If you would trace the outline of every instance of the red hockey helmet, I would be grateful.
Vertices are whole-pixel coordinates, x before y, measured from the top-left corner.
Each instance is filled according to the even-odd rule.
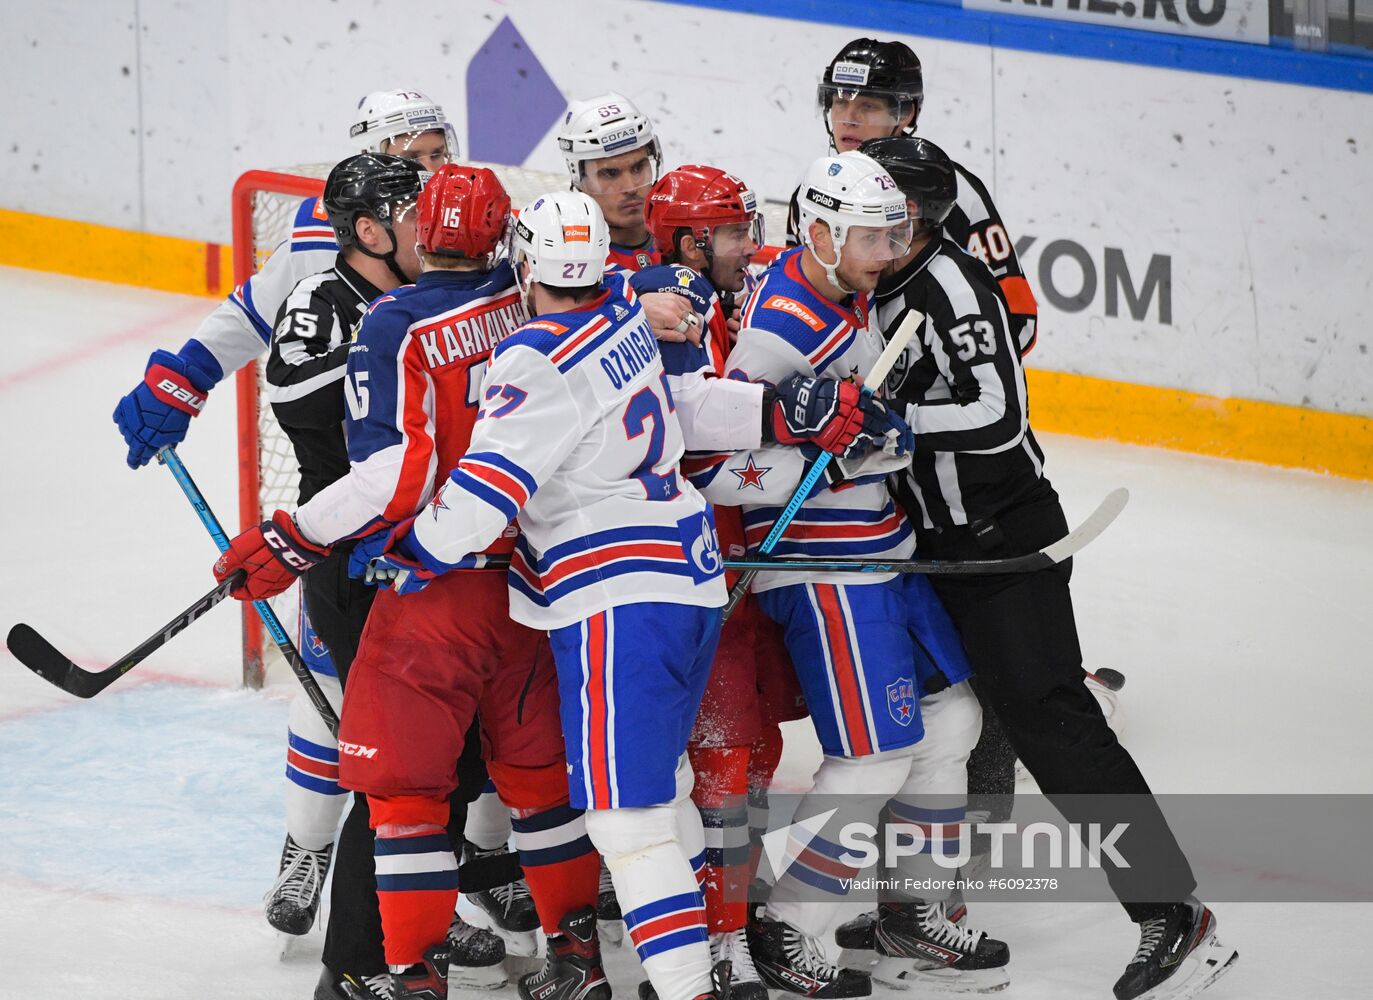
[[[445,164],[429,179],[420,196],[416,232],[419,249],[431,254],[491,262],[504,240],[510,216],[510,197],[492,170],[457,164]]]
[[[733,226],[741,244],[751,240],[754,252],[764,243],[763,220],[757,209],[757,198],[740,179],[716,167],[700,165],[685,165],[663,175],[650,191],[645,210],[646,223],[658,248],[667,255],[675,256],[677,249],[674,237],[683,229],[688,229],[701,249],[707,252],[735,252],[735,248],[716,247],[713,237],[714,230],[723,226]]]

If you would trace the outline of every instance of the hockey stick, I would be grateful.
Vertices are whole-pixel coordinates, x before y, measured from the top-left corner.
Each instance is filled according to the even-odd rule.
[[[745,573],[769,572],[842,573],[904,573],[945,576],[1030,573],[1046,569],[1071,557],[1095,539],[1116,519],[1129,501],[1128,489],[1118,488],[1111,492],[1083,522],[1063,538],[1037,551],[1012,557],[969,560],[937,560],[809,559],[793,557],[724,561],[723,569]],[[509,556],[486,556],[478,569],[509,569]],[[1121,676],[1115,671],[1103,668],[1095,674],[1104,686],[1111,687],[1110,675]]]
[[[309,668],[303,662],[295,646],[266,600],[257,600],[252,603],[267,630],[318,713],[334,736],[338,735],[339,719]],[[221,553],[229,548],[229,539],[173,447],[165,447],[157,453],[158,460],[170,470]]]
[[[1120,671],[1110,668],[1098,668],[1096,671],[1084,670],[1087,678],[1096,682],[1106,689],[1113,692],[1121,690],[1125,683],[1125,677]]]
[[[906,315],[865,378],[861,393],[866,398],[870,398],[881,385],[924,319],[924,314],[912,309]],[[833,458],[832,453],[824,452],[815,459],[758,550],[758,556],[769,556]],[[742,600],[759,570],[751,569],[742,572],[731,588],[722,613],[722,621],[727,620]]]
[[[158,649],[225,598],[233,588],[242,583],[247,574],[239,572],[213,589],[161,628],[153,635],[108,668],[94,672],[83,669],[55,648],[33,628],[22,623],[13,626],[7,636],[6,644],[15,657],[25,666],[54,685],[81,698],[93,697]]]

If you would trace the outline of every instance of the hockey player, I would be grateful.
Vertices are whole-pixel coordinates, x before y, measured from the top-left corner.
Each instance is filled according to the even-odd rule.
[[[1025,378],[1005,299],[991,272],[941,232],[959,183],[956,167],[942,150],[921,138],[899,137],[867,142],[862,149],[891,171],[921,225],[908,252],[895,262],[876,290],[881,328],[892,331],[910,309],[926,317],[895,392],[916,435],[916,450],[900,478],[899,497],[916,527],[922,555],[940,559],[1006,558],[1041,548],[1068,533],[1058,496],[1043,474],[1044,457],[1029,426]],[[1018,754],[1040,787],[1071,823],[1129,821],[1117,845],[1130,867],[1102,864],[1128,915],[1140,925],[1140,946],[1113,989],[1118,1000],[1192,996],[1232,965],[1238,954],[1217,941],[1215,915],[1191,895],[1195,885],[1191,870],[1135,763],[1117,740],[1085,682],[1069,587],[1071,561],[1046,570],[1010,577],[937,577],[933,583],[963,638],[982,685]],[[913,907],[882,907],[876,939],[881,952],[886,928],[919,919]],[[1122,805],[1091,806],[1094,795]]]
[[[660,262],[661,256],[644,219],[646,199],[661,170],[661,150],[650,120],[627,98],[613,91],[569,105],[556,137],[568,169],[573,189],[587,194],[597,203],[609,227],[610,243],[606,270],[637,270]]]
[[[589,945],[578,939],[595,898],[598,866],[579,809],[570,809],[552,663],[545,637],[508,621],[505,581],[494,573],[454,573],[420,596],[401,602],[392,591],[379,594],[346,696],[340,745],[348,750],[340,780],[367,792],[376,840],[376,866],[391,992],[397,997],[446,995],[448,962],[444,936],[457,897],[456,860],[443,835],[455,760],[478,706],[488,765],[502,800],[519,813],[514,832],[535,901],[550,937],[550,956],[569,955],[558,970],[567,990],[607,996],[591,923]],[[359,329],[348,364],[351,472],[290,516],[280,511],[264,526],[239,537],[216,574],[250,570],[244,594],[277,592],[308,564],[315,564],[337,541],[409,517],[433,494],[435,476],[464,458],[478,413],[480,378],[494,347],[526,317],[509,265],[495,259],[508,220],[509,200],[492,172],[448,165],[426,186],[418,235],[425,270],[417,283],[378,300]],[[493,553],[510,552],[514,538],[501,527],[493,534]]]
[[[966,759],[976,737],[980,710],[965,681],[970,672],[956,633],[924,577],[863,574],[863,578],[760,573],[754,584],[763,612],[782,625],[825,757],[797,817],[834,810],[796,861],[781,873],[761,917],[749,928],[752,954],[767,985],[816,997],[862,996],[872,990],[868,973],[831,966],[819,939],[847,890],[838,832],[847,822],[873,822],[886,801],[894,799],[907,821],[927,827],[958,820],[966,797]],[[849,152],[815,161],[808,169],[800,192],[802,247],[785,252],[764,275],[745,307],[739,339],[727,362],[731,376],[777,383],[796,374],[861,378],[883,348],[870,298],[885,265],[906,251],[911,236],[904,198],[882,168],[861,153]],[[908,462],[909,439],[859,460],[831,462],[835,474],[809,497],[774,551],[776,555],[904,557],[913,550],[912,528],[887,491],[885,476]],[[734,480],[757,486],[743,509],[749,545],[760,543],[803,477],[807,462],[796,450],[770,448],[732,456],[706,490],[712,501],[739,495]],[[939,901],[924,928],[908,928],[912,944],[956,950],[963,968],[1002,969],[1009,959],[1004,944],[953,927]],[[912,877],[930,873],[931,855],[902,859]]]
[[[827,66],[817,90],[818,102],[833,151],[856,150],[866,139],[915,133],[923,102],[923,73],[918,57],[903,41],[857,38],[846,44]],[[969,252],[983,260],[995,274],[1007,300],[1021,355],[1028,354],[1034,345],[1037,331],[1037,305],[1010,238],[984,183],[965,167],[955,163],[959,179],[959,197],[946,223],[946,233]],[[796,201],[794,195],[789,223],[790,237],[796,243]]]
[[[713,475],[726,455],[767,442],[817,442],[838,453],[866,445],[886,430],[886,410],[879,401],[864,402],[852,383],[797,377],[774,389],[722,377],[731,339],[726,319],[749,278],[747,265],[762,243],[763,232],[754,194],[739,179],[715,167],[688,165],[665,174],[649,193],[647,224],[667,263],[635,272],[630,283],[637,293],[668,291],[685,297],[702,321],[702,344],[663,344],[661,355],[689,451],[682,467],[689,478]],[[748,871],[747,794],[751,746],[760,736],[757,659],[760,640],[756,605],[748,600],[725,625],[688,750],[695,781],[691,796],[700,811],[706,832],[703,887],[713,960],[732,962],[732,996],[753,1000],[767,995],[750,958],[745,931]],[[742,556],[744,538],[738,508],[715,506],[722,549]],[[753,434],[709,433],[706,426],[723,416],[733,417],[730,423],[758,428]],[[765,420],[739,421],[739,413],[765,413]],[[862,419],[843,420],[846,407]]]
[[[208,392],[218,383],[267,351],[274,321],[288,294],[301,280],[332,267],[339,250],[320,199],[308,197],[294,211],[292,235],[273,251],[261,270],[235,289],[177,353],[158,349],[150,358],[144,380],[120,400],[113,417],[128,446],[127,462],[132,469],[146,464],[160,448],[183,441],[191,419],[202,411]],[[359,117],[350,130],[351,138],[361,140],[360,150],[420,160],[427,169],[458,154],[452,130],[441,107],[419,92],[398,90],[371,93],[359,102]],[[182,391],[173,396],[157,388],[165,377]]]
[[[715,993],[702,904],[691,862],[703,847],[700,817],[688,798],[691,776],[683,754],[714,651],[724,597],[721,557],[708,505],[676,471],[684,446],[656,343],[623,276],[602,274],[610,235],[596,203],[581,193],[547,194],[519,213],[510,255],[533,319],[498,347],[482,384],[482,409],[469,454],[460,461],[428,510],[394,532],[387,561],[401,570],[395,585],[404,591],[435,577],[487,546],[516,517],[521,531],[509,577],[512,618],[550,633],[559,679],[572,805],[586,808],[586,831],[606,860],[642,965],[661,1000],[690,1000]],[[568,996],[558,985],[563,957],[556,949],[544,980],[526,983],[526,994]]]

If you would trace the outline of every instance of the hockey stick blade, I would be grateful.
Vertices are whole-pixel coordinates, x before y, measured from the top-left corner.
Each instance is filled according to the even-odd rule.
[[[133,650],[108,668],[92,672],[79,666],[59,651],[32,627],[22,623],[13,626],[7,636],[6,644],[10,651],[24,666],[51,683],[69,693],[82,698],[90,698],[103,690],[228,596],[231,590],[243,581],[245,574],[240,571],[202,597]]]

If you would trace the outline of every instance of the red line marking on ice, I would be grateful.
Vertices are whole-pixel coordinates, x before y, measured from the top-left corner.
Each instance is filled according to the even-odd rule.
[[[207,304],[201,300],[182,306],[161,316],[112,333],[88,343],[70,349],[62,353],[0,378],[0,392],[29,381],[93,358],[126,343],[147,338],[151,334],[183,321],[195,315],[204,316],[207,311]]]

